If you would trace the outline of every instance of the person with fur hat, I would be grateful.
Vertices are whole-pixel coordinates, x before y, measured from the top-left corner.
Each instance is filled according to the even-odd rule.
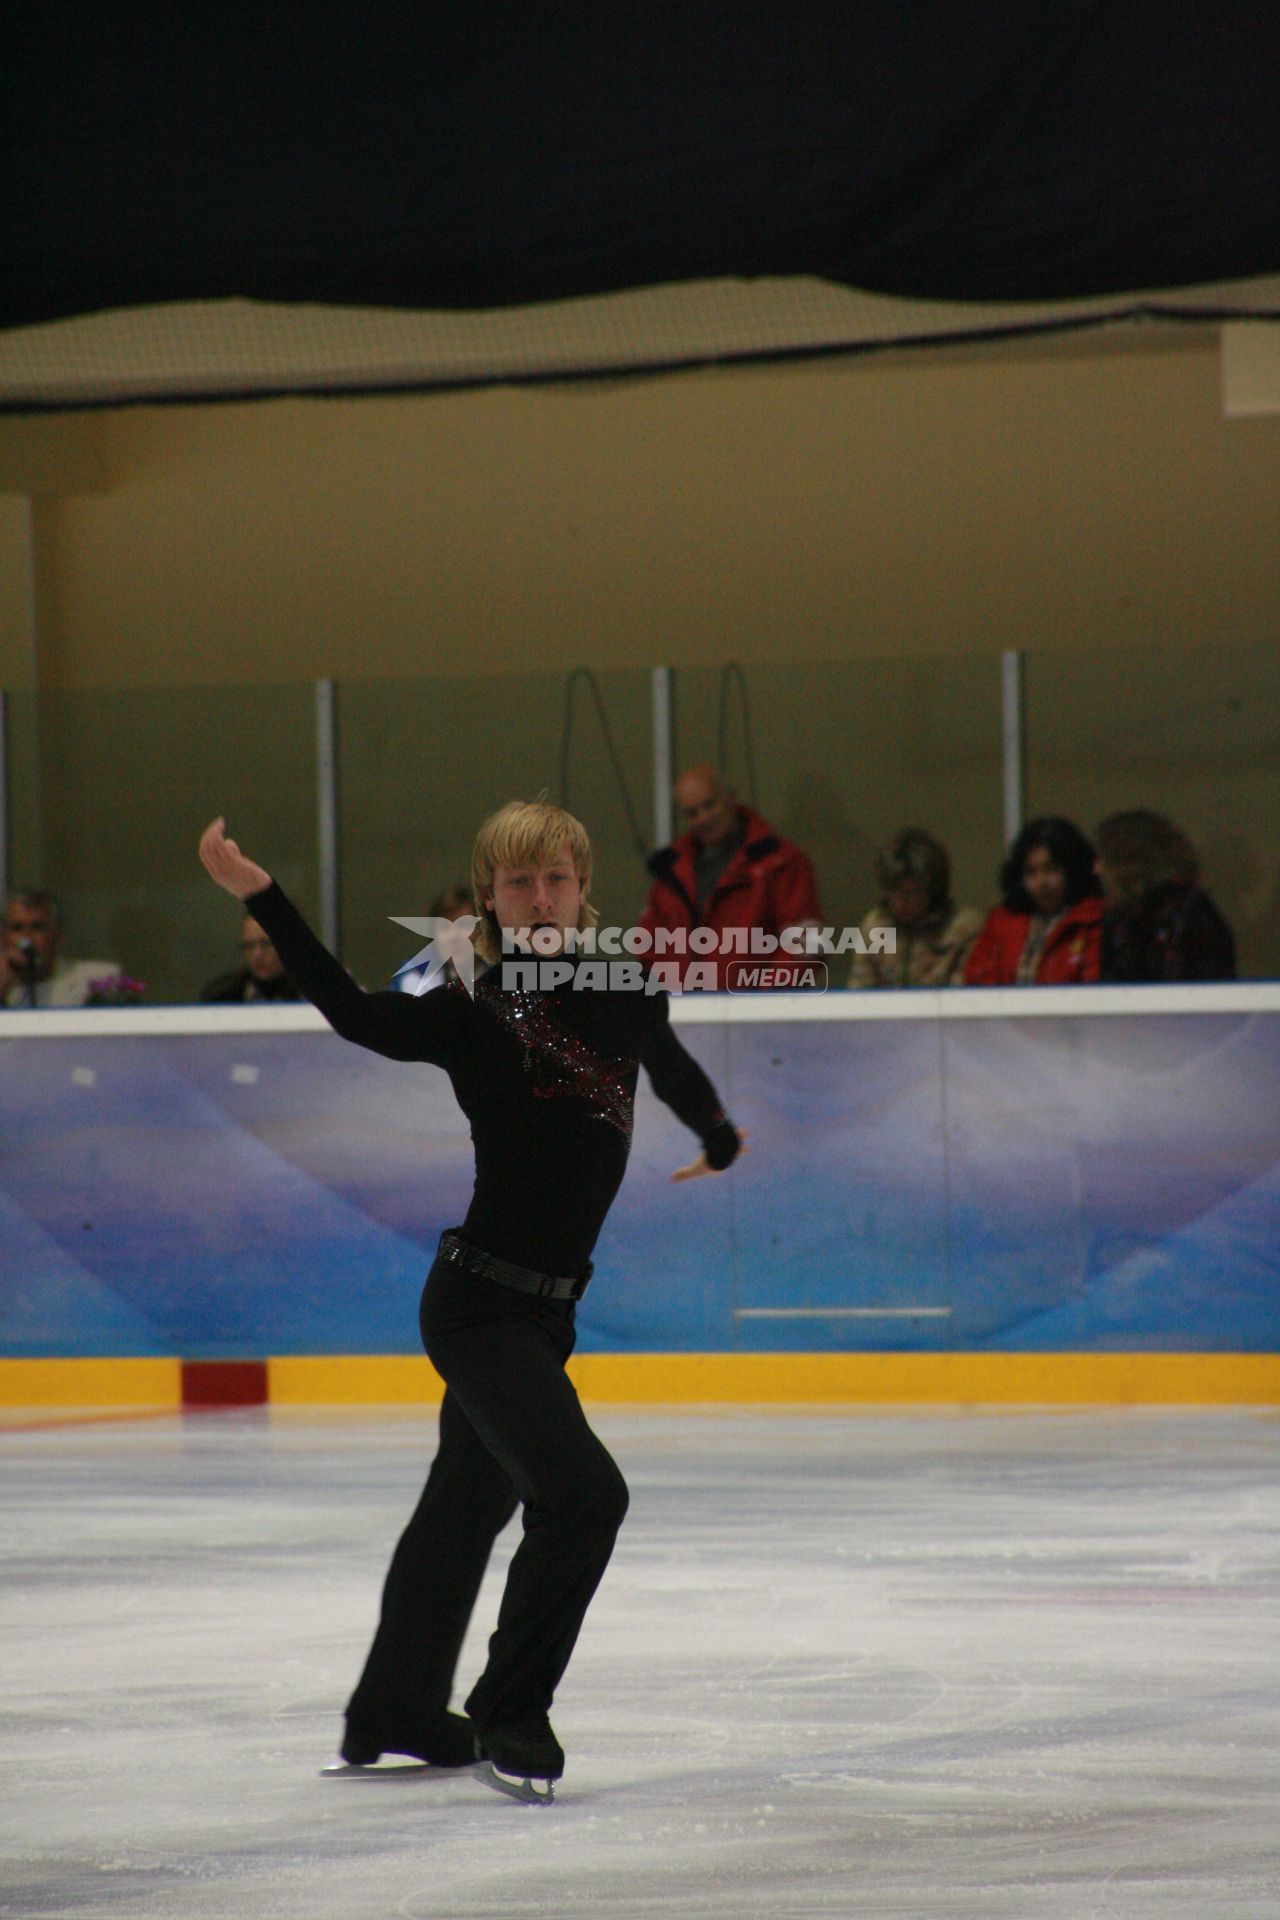
[[[1110,814],[1097,828],[1097,871],[1106,899],[1101,945],[1101,979],[1128,983],[1234,979],[1237,971],[1233,933],[1212,899],[1199,885],[1199,863],[1190,841],[1169,819],[1155,811],[1136,809]]]
[[[878,853],[876,871],[882,897],[860,924],[865,951],[853,955],[848,985],[855,988],[940,987],[961,984],[967,955],[981,925],[981,917],[974,909],[956,909],[951,894],[950,858],[946,849],[933,835],[920,827],[906,827]]]

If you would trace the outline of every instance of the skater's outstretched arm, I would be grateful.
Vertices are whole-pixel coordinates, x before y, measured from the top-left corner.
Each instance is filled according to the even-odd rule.
[[[641,1058],[655,1092],[701,1140],[703,1149],[697,1158],[671,1175],[676,1182],[726,1170],[745,1147],[745,1138],[725,1116],[718,1094],[705,1072],[679,1041],[669,1025],[669,997],[664,993],[654,996],[655,1025]]]
[[[466,1016],[457,994],[440,990],[420,998],[392,991],[365,993],[318,939],[269,873],[242,853],[236,842],[225,835],[225,819],[220,816],[206,828],[198,847],[203,865],[217,883],[240,900],[271,938],[290,977],[341,1037],[391,1058],[448,1064],[458,1040],[460,1019]]]

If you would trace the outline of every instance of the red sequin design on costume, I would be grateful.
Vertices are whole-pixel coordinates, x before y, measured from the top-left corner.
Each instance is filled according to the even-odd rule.
[[[629,1143],[633,1133],[635,1058],[625,1055],[599,1052],[580,1034],[564,1028],[555,1018],[554,1009],[562,1004],[552,994],[497,991],[487,998],[496,1018],[516,1038],[521,1050],[525,1073],[530,1077],[535,1098],[576,1098],[586,1105],[593,1116],[616,1128]]]

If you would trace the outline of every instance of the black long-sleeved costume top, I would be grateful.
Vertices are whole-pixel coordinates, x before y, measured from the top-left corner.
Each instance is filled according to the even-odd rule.
[[[497,967],[477,979],[473,998],[458,981],[419,997],[391,991],[367,993],[358,987],[306,924],[276,883],[246,900],[246,909],[266,929],[291,977],[340,1036],[393,1059],[428,1062],[444,1067],[472,1129],[477,1179],[463,1230],[475,1244],[497,1256],[541,1272],[578,1276],[585,1271],[601,1226],[622,1179],[630,1146],[638,1068],[643,1063],[657,1095],[701,1138],[712,1166],[725,1167],[735,1158],[739,1143],[709,1079],[671,1031],[666,993],[576,991],[571,983],[546,993],[505,990]]]

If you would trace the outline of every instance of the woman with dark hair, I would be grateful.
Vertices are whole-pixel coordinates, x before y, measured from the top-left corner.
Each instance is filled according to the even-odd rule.
[[[1102,934],[1101,979],[1114,982],[1161,982],[1234,979],[1237,975],[1233,932],[1208,894],[1199,885],[1198,861],[1188,838],[1162,814],[1137,809],[1110,815],[1097,827],[1097,871],[1107,904]]]
[[[999,874],[1002,903],[991,911],[968,957],[964,983],[972,985],[1071,984],[1098,980],[1103,905],[1094,868],[1094,848],[1080,830],[1065,817],[1047,816],[1030,821],[1013,841]]]

